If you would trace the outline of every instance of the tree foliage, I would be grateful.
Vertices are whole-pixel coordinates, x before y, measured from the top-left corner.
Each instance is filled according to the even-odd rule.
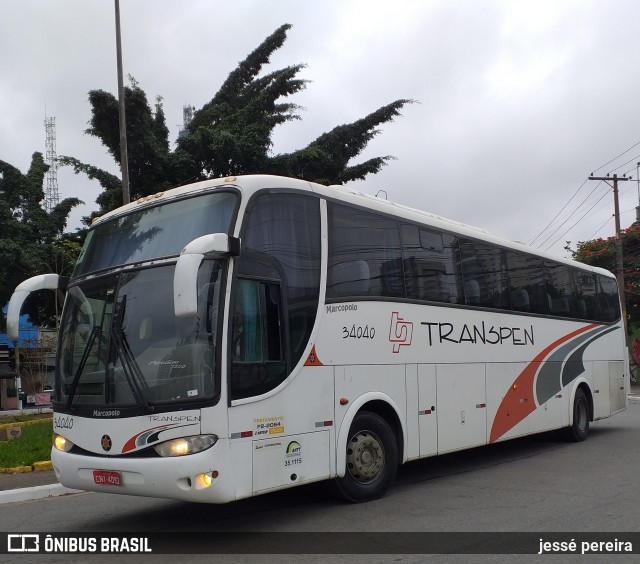
[[[640,224],[634,224],[621,232],[625,285],[625,294],[629,331],[640,336]],[[616,273],[616,262],[615,237],[610,237],[606,239],[601,238],[584,242],[579,242],[573,256],[575,260],[594,266],[600,267]]]
[[[49,213],[41,205],[44,198],[43,181],[48,168],[41,153],[37,152],[33,154],[29,171],[25,174],[7,162],[0,161],[0,226],[0,265],[0,304],[6,304],[17,285],[29,277],[45,273],[69,274],[81,247],[77,235],[63,234],[70,211],[81,202],[76,198],[68,198],[62,201]],[[25,305],[25,310],[29,312],[34,322],[46,325],[52,324],[55,309],[50,296],[46,299],[37,293]]]
[[[383,124],[392,121],[411,100],[401,99],[391,103],[350,124],[341,125],[321,135],[302,149],[286,154],[272,155],[272,135],[275,127],[300,117],[297,113],[301,108],[289,99],[307,86],[307,81],[297,77],[305,65],[297,64],[261,75],[272,54],[284,44],[290,25],[285,24],[274,31],[231,72],[212,99],[195,112],[192,120],[177,142],[176,148],[171,151],[161,98],[157,98],[152,109],[145,93],[134,79],[125,91],[130,188],[131,198],[149,195],[173,186],[204,179],[231,175],[255,173],[276,174],[301,178],[326,184],[339,184],[378,172],[393,156],[383,156],[352,164]],[[116,97],[102,90],[93,90],[89,93],[92,115],[87,133],[99,139],[119,165],[120,159],[118,104]],[[101,214],[121,204],[120,182],[115,176],[71,157],[63,157],[60,162],[99,181],[103,190],[97,201]]]

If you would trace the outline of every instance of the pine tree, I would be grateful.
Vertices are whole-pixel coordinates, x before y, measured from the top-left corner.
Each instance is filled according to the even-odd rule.
[[[379,127],[400,115],[400,110],[413,100],[401,99],[387,105],[352,123],[338,126],[314,140],[304,148],[288,154],[271,155],[274,127],[299,118],[298,112],[301,107],[288,100],[307,86],[307,81],[298,77],[305,64],[298,64],[261,75],[272,54],[284,44],[290,25],[286,23],[274,31],[232,71],[212,99],[196,111],[186,131],[179,139],[175,150],[170,150],[161,97],[157,98],[154,110],[149,105],[146,94],[130,76],[131,85],[125,89],[130,187],[131,198],[148,195],[169,187],[209,178],[255,173],[277,174],[301,178],[325,184],[339,184],[378,172],[393,156],[376,157],[361,163],[351,164],[373,137],[380,132]],[[116,162],[120,163],[118,104],[114,95],[101,90],[88,93],[93,115],[87,133],[100,139]],[[76,173],[82,172],[99,181],[104,190],[98,199],[101,214],[121,204],[120,183],[115,176],[71,157],[61,157],[61,163],[73,166]]]

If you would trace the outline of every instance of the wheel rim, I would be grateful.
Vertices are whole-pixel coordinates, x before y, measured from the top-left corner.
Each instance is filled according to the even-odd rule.
[[[376,434],[369,431],[360,431],[351,438],[347,451],[347,468],[352,478],[357,482],[363,484],[368,484],[376,480],[383,470],[385,463],[385,454],[382,442]]]

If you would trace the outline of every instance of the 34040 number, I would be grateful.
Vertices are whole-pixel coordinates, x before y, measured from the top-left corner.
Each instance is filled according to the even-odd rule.
[[[373,339],[375,335],[375,328],[367,325],[363,326],[356,326],[355,324],[350,328],[343,326],[342,330],[343,334],[343,339],[347,339],[351,338],[356,339]]]

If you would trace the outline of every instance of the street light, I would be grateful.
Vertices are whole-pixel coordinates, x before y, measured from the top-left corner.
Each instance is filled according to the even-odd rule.
[[[120,17],[119,0],[114,0],[115,4],[116,40],[117,62],[119,109],[120,154],[121,158],[122,188],[123,200],[123,204],[130,203],[128,164],[127,142],[126,135],[126,122],[122,62],[121,36],[120,27]]]

